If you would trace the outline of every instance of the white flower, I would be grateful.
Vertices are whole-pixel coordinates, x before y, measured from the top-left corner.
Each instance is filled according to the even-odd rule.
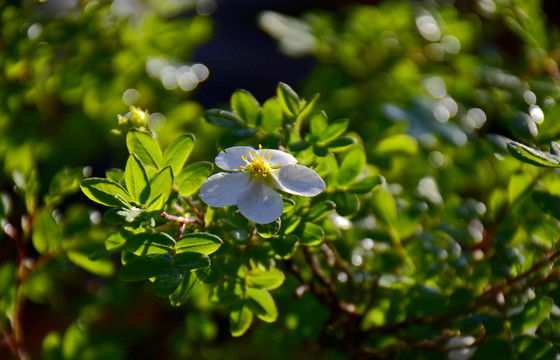
[[[278,150],[258,148],[259,150],[244,146],[235,146],[219,153],[215,160],[216,165],[229,172],[221,172],[211,176],[202,184],[200,191],[200,197],[208,206],[219,207],[237,205],[242,215],[253,222],[261,224],[272,222],[281,216],[283,211],[283,201],[275,188],[291,194],[306,196],[314,196],[322,192],[325,188],[325,184],[321,177],[314,171],[302,165],[297,164],[296,158],[285,152]]]

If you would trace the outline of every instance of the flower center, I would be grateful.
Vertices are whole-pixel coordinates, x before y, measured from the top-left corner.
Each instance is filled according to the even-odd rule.
[[[248,156],[241,156],[242,160],[245,162],[245,166],[240,166],[240,171],[244,172],[248,172],[255,177],[259,176],[266,177],[267,174],[271,172],[276,172],[278,168],[282,165],[280,164],[273,165],[270,161],[273,153],[269,150],[263,150],[260,155],[257,151],[253,152],[248,152]],[[261,145],[259,145],[259,149],[263,149]]]

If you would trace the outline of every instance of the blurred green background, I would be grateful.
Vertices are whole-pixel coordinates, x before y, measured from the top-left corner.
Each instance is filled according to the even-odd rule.
[[[227,313],[208,303],[208,292],[198,287],[186,306],[175,308],[153,295],[148,283],[124,283],[115,279],[115,261],[90,262],[83,260],[104,242],[111,229],[102,223],[100,212],[77,191],[78,181],[88,175],[102,176],[106,168],[122,167],[128,154],[122,136],[110,132],[117,126],[117,114],[127,114],[130,104],[150,111],[150,123],[163,146],[187,131],[198,139],[191,159],[213,161],[223,131],[203,120],[204,109],[226,106],[234,89],[245,88],[260,101],[274,95],[277,82],[286,82],[308,99],[320,92],[319,106],[333,119],[350,118],[350,128],[364,147],[371,172],[383,174],[388,183],[387,197],[395,204],[395,226],[416,264],[413,289],[381,289],[384,301],[365,314],[364,326],[383,325],[417,310],[424,317],[441,307],[454,308],[455,296],[466,302],[487,284],[521,272],[546,251],[559,235],[557,210],[549,210],[560,192],[558,173],[521,164],[506,153],[505,138],[548,149],[550,142],[560,137],[559,32],[560,13],[555,0],[323,1],[144,0],[86,1],[72,0],[0,1],[0,174],[2,234],[0,238],[0,330],[9,333],[16,303],[26,304],[21,312],[26,351],[32,358],[55,359],[227,359],[305,357],[348,358],[342,343],[347,337],[313,296],[294,299],[295,279],[274,293],[281,316],[276,324],[260,324],[243,338],[233,340],[228,333]],[[384,216],[350,204],[337,210],[356,225],[342,236],[342,254],[364,281],[385,274],[400,276],[388,247],[387,231],[381,226],[360,226]],[[32,231],[59,224],[61,247],[46,257],[34,245]],[[558,310],[542,326],[539,343],[544,355],[558,352]],[[412,347],[386,356],[400,358],[446,358],[450,352]],[[500,351],[504,334],[503,319],[496,320],[494,308],[481,322],[497,321],[496,342],[478,351],[478,358]],[[414,329],[405,334],[413,344],[418,333],[435,334],[440,327]],[[560,292],[554,284],[547,284],[541,292],[558,303]],[[524,305],[529,299],[525,293],[507,299],[509,306]],[[12,357],[6,335],[0,347],[0,358]],[[420,284],[443,288],[441,296],[431,296]],[[523,197],[529,188],[547,192],[548,197]],[[56,208],[55,223],[45,220],[44,209]],[[372,346],[383,347],[393,340],[381,336]],[[459,290],[466,285],[473,291],[462,298]],[[25,242],[23,255],[13,233]]]

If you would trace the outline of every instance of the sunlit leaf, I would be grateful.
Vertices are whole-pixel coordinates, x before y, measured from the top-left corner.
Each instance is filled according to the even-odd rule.
[[[55,220],[52,213],[52,209],[44,208],[38,214],[35,219],[32,237],[33,244],[36,250],[41,254],[51,253],[59,247],[62,236],[62,228]]]
[[[149,183],[148,176],[142,163],[136,155],[131,154],[128,159],[125,170],[124,177],[128,192],[138,203],[142,204],[148,199],[150,190],[148,183]]]
[[[82,191],[87,197],[96,202],[106,206],[119,207],[129,207],[130,203],[135,201],[122,186],[108,179],[102,178],[89,178],[82,181],[80,187]]]
[[[204,254],[208,255],[213,253],[218,250],[223,243],[221,239],[217,236],[212,234],[204,233],[187,233],[178,240],[176,244],[176,249],[177,253],[190,252],[195,252]]]
[[[271,290],[275,289],[279,287],[284,283],[285,277],[283,273],[277,268],[272,268],[267,270],[260,268],[254,268],[249,271],[246,278],[247,284],[250,287]]]
[[[180,196],[186,197],[192,194],[198,190],[202,184],[210,174],[213,168],[213,164],[209,162],[195,162],[197,163],[190,164],[180,171],[180,172],[175,179],[175,184],[177,185]]]
[[[256,126],[259,119],[260,113],[260,105],[256,99],[246,90],[236,90],[231,97],[231,107],[238,117],[246,122],[252,126]]]
[[[144,165],[153,167],[157,169],[161,167],[163,156],[159,145],[153,136],[145,132],[135,131],[128,132],[126,140],[129,152],[137,155]]]
[[[249,328],[252,322],[253,314],[249,308],[244,304],[236,306],[230,310],[229,321],[230,319],[230,332],[234,337],[238,337],[244,334]]]
[[[247,290],[247,294],[251,302],[249,303],[254,313],[262,320],[270,323],[276,321],[278,317],[278,311],[275,303],[271,295],[267,291],[263,289],[253,288],[249,287]]]
[[[181,170],[183,166],[191,152],[194,145],[194,135],[190,134],[185,134],[175,139],[165,150],[163,157],[163,163],[162,167],[171,166],[174,174],[178,174]]]

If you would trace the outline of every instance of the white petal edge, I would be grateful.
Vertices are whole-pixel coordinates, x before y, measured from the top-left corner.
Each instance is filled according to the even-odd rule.
[[[249,184],[239,196],[237,200],[237,205],[242,215],[254,222],[260,224],[264,224],[272,222],[281,216],[283,211],[283,202],[280,195],[276,191],[266,184],[264,180],[256,178]]]
[[[268,154],[264,155],[266,160],[267,160],[274,166],[281,164],[281,165],[296,164],[298,160],[294,156],[286,152],[280,150],[272,149],[260,149],[256,151],[262,156],[265,151],[270,152],[271,156],[269,159]]]
[[[246,165],[245,161],[241,158],[242,156],[247,157],[249,152],[253,153],[256,150],[247,146],[236,146],[225,149],[218,154],[215,159],[215,162],[217,166],[225,170],[233,171],[240,170],[240,166],[244,166]]]
[[[322,192],[325,188],[325,184],[323,180],[317,172],[302,165],[296,164],[288,164],[290,165],[281,166],[275,174],[274,172],[272,179],[277,188],[288,193],[303,196],[315,196]]]
[[[205,180],[200,189],[200,198],[208,205],[214,207],[222,207],[235,205],[238,197],[241,192],[246,189],[249,182],[249,175],[243,172],[231,173],[220,172],[211,176]]]

